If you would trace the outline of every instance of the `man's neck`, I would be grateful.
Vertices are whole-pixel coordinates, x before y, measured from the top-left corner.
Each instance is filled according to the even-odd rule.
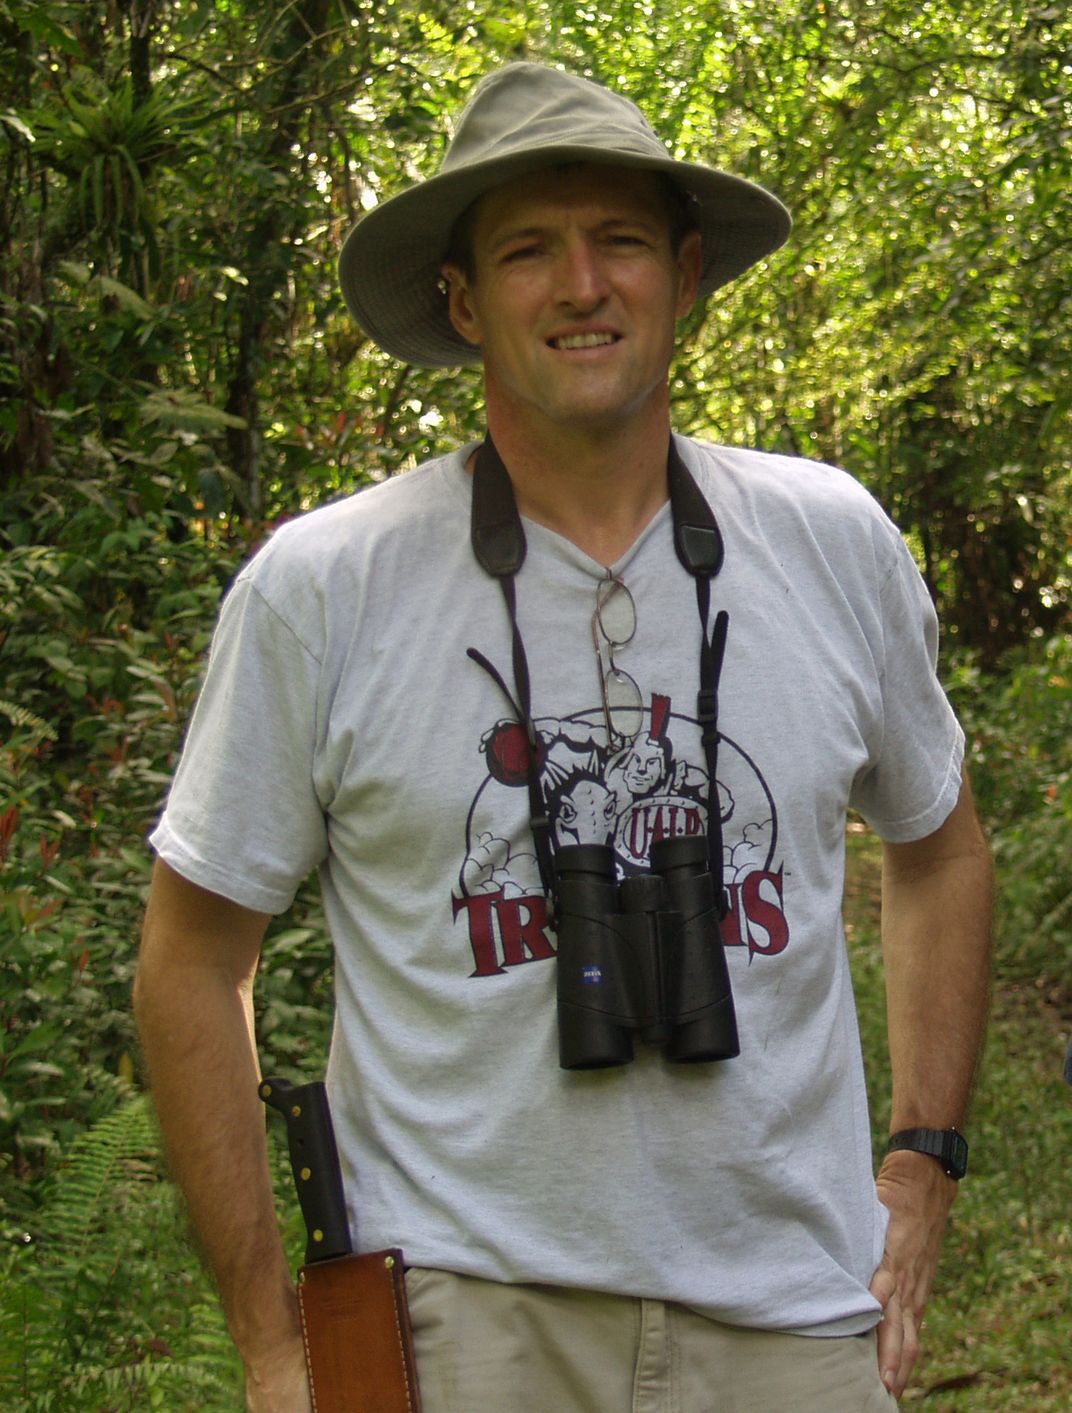
[[[562,535],[603,565],[612,565],[628,550],[667,499],[667,456],[670,432],[668,422],[641,430],[634,426],[568,435],[559,431],[552,442],[520,434],[508,423],[489,414],[489,431],[510,474],[520,513]]]

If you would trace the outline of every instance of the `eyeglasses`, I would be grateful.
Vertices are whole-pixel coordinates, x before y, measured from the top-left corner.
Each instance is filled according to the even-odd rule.
[[[613,653],[631,643],[636,631],[636,609],[631,593],[623,581],[608,572],[607,577],[599,582],[596,593],[596,607],[592,617],[592,635],[599,673],[603,709],[608,741],[611,746],[626,745],[632,742],[641,731],[643,704],[640,690],[634,679],[616,664]],[[602,643],[607,645],[607,667],[604,664]]]

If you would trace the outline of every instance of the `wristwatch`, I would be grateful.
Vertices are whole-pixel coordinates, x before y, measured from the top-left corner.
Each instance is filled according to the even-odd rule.
[[[954,1127],[944,1130],[917,1128],[903,1130],[891,1136],[886,1151],[911,1150],[931,1155],[940,1163],[947,1175],[956,1180],[963,1178],[967,1170],[968,1156],[968,1145],[962,1134]]]

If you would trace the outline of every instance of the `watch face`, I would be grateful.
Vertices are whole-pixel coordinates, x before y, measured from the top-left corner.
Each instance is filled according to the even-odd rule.
[[[967,1172],[968,1146],[963,1136],[955,1130],[949,1130],[944,1136],[947,1141],[943,1146],[944,1150],[942,1156],[946,1166],[946,1171],[951,1176],[960,1180]]]

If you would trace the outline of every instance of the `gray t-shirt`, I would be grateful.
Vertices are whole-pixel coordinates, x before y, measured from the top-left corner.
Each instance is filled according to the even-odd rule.
[[[724,930],[742,1052],[727,1062],[679,1067],[640,1045],[632,1065],[600,1072],[564,1072],[557,1064],[554,951],[533,853],[521,744],[505,698],[465,650],[477,647],[512,684],[509,622],[498,586],[475,565],[469,542],[468,448],[283,526],[237,578],[223,609],[203,690],[154,847],[180,874],[247,907],[283,911],[308,872],[318,866],[336,957],[336,1018],[328,1076],[357,1248],[402,1244],[410,1262],[506,1281],[535,1281],[677,1300],[730,1323],[824,1335],[865,1330],[878,1316],[867,1286],[882,1253],[886,1213],[876,1199],[858,1034],[840,915],[846,810],[853,806],[889,841],[920,839],[943,823],[957,799],[963,738],[934,674],[937,626],[929,598],[897,530],[853,479],[826,465],[678,440],[681,452],[716,511],[727,549],[712,601],[731,616],[720,694],[719,798],[731,911]],[[637,603],[636,639],[615,655],[643,691],[645,725],[628,751],[608,752],[591,631],[596,586],[607,570],[554,532],[526,521],[528,553],[515,587],[558,840],[613,843],[623,873],[642,866],[653,838],[704,831],[709,790],[696,720],[700,629],[693,582],[675,558],[668,506],[615,566]]]

